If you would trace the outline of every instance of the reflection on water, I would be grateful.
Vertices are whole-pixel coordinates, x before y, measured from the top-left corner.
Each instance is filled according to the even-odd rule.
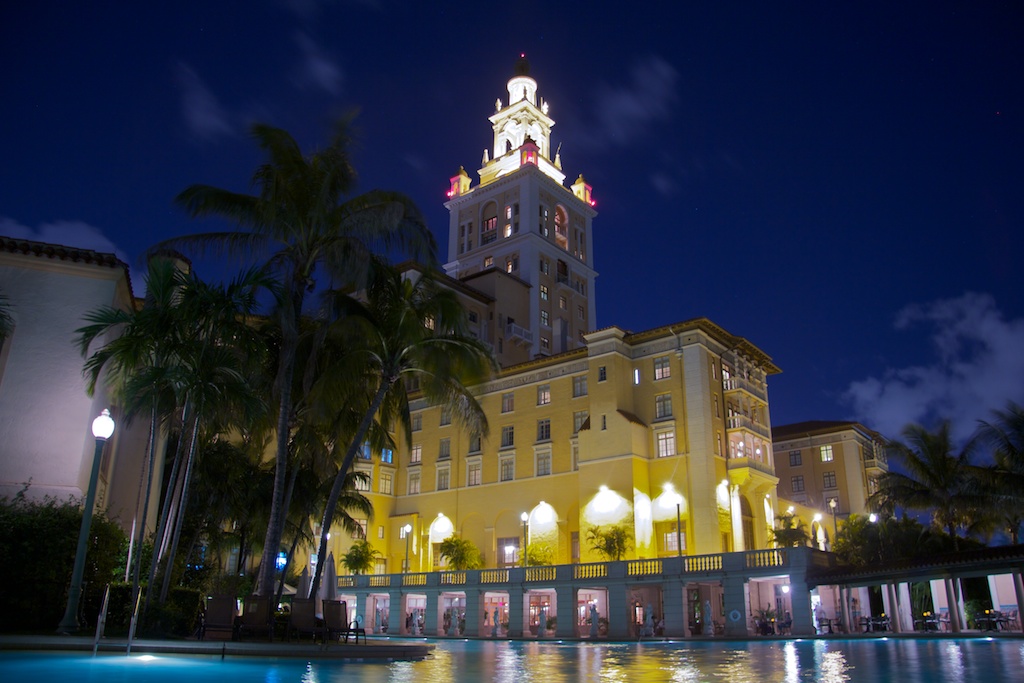
[[[158,683],[227,683],[261,681],[268,683],[411,683],[496,681],[500,683],[554,683],[588,681],[603,683],[736,681],[741,682],[782,681],[786,683],[896,681],[903,683],[938,683],[980,680],[989,683],[1019,682],[1024,661],[1024,640],[957,639],[930,639],[915,640],[887,639],[646,643],[641,644],[480,641],[438,641],[435,653],[425,661],[387,663],[319,661],[190,658],[161,656],[149,658],[114,656],[89,657],[43,653],[0,653],[0,666],[4,682],[63,683],[71,679],[79,683],[113,683],[124,681]]]

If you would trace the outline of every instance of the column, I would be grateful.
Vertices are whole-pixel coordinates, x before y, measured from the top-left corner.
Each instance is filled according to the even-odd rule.
[[[725,618],[725,636],[749,636],[748,626],[750,617],[747,612],[746,589],[746,579],[741,575],[729,575],[723,581]],[[794,594],[794,613],[796,596]],[[794,634],[796,626],[796,621],[794,621]]]
[[[556,615],[557,619],[555,635],[560,638],[577,638],[576,622],[578,595],[578,590],[575,586],[563,585],[556,588]]]
[[[664,617],[664,635],[672,637],[684,637],[688,635],[686,631],[686,607],[684,601],[685,595],[683,586],[677,579],[661,584]]]
[[[856,632],[857,625],[853,623],[850,607],[851,594],[849,586],[839,586],[840,592],[841,612],[841,618],[847,634]]]
[[[427,590],[426,593],[426,599],[424,619],[423,635],[434,636],[442,635],[440,607],[441,596],[440,592]]]
[[[887,611],[890,621],[890,628],[893,633],[898,633],[902,631],[900,620],[900,615],[895,586],[892,582],[885,585],[885,593],[888,598],[888,606]]]
[[[609,628],[608,637],[613,640],[624,640],[630,638],[630,625],[631,621],[629,593],[628,589],[622,582],[608,586],[608,612]]]
[[[411,614],[411,610],[408,605],[410,595],[406,593],[400,593],[396,603],[396,594],[392,592],[392,602],[390,628],[392,632],[404,635],[408,635],[412,633],[411,623],[408,621]],[[396,618],[398,626],[396,627]]]
[[[527,594],[520,588],[513,586],[509,586],[508,607],[508,618],[509,622],[508,631],[509,638],[522,638],[524,634],[524,623],[525,619],[524,608],[524,604]]]
[[[1018,615],[1018,623],[1024,631],[1024,582],[1022,578],[1021,570],[1017,569],[1012,572],[1013,582]]]
[[[792,636],[809,636],[814,635],[815,631],[811,606],[811,592],[802,573],[798,575],[794,572],[790,577],[790,593],[792,605],[792,615],[793,620],[791,631]]]
[[[475,588],[467,587],[465,594],[465,629],[462,635],[469,637],[476,637],[483,634],[483,616],[484,610],[481,592]]]
[[[897,600],[899,605],[899,609],[901,629],[904,632],[910,632],[914,630],[914,624],[912,606],[911,585],[908,581],[897,585]]]
[[[959,601],[956,594],[953,583],[954,579],[948,578],[943,580],[947,601],[950,624],[950,628],[953,633],[960,633],[962,629],[962,623],[961,614],[959,608]]]

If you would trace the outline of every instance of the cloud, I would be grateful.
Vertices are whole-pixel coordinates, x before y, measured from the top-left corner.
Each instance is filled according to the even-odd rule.
[[[182,115],[188,128],[193,135],[202,140],[210,140],[227,135],[233,135],[234,131],[229,122],[227,114],[214,95],[205,83],[191,67],[184,63],[179,63],[176,76],[181,95],[181,105]]]
[[[898,312],[894,327],[901,332],[922,326],[927,327],[932,352],[924,364],[886,370],[881,377],[871,377],[851,383],[843,397],[855,411],[854,418],[890,437],[897,437],[906,424],[913,422],[932,427],[937,419],[950,419],[955,437],[963,440],[975,431],[978,420],[990,418],[992,409],[1003,409],[1008,399],[1021,403],[1024,395],[1024,319],[1007,320],[989,294],[968,293],[958,298],[911,305]]]
[[[0,216],[0,235],[17,239],[23,239],[94,251],[104,253],[114,253],[122,262],[129,263],[127,255],[105,236],[101,230],[82,221],[62,220],[40,224],[36,229],[23,225],[8,217]]]
[[[623,147],[629,144],[642,135],[652,122],[669,118],[676,98],[677,71],[670,63],[658,57],[652,56],[634,65],[631,71],[629,83],[621,86],[600,85],[597,90],[594,110],[597,119],[592,138],[586,142],[593,146]]]
[[[313,87],[321,89],[335,96],[339,94],[344,78],[342,70],[317,43],[305,33],[298,32],[294,38],[301,52],[301,59],[296,69],[293,80],[296,85],[301,88]]]

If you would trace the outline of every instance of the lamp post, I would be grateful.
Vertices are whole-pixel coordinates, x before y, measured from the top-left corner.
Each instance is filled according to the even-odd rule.
[[[521,520],[523,524],[523,537],[524,541],[523,564],[524,569],[527,565],[528,543],[527,526],[529,518],[529,514],[524,511],[521,515]]]
[[[402,527],[403,534],[405,538],[405,561],[403,573],[407,573],[409,570],[410,537],[412,529],[412,524],[407,524]]]
[[[79,627],[78,614],[86,557],[103,447],[113,433],[115,425],[108,410],[104,409],[101,414],[92,422],[92,432],[95,439],[95,447],[91,472],[83,513],[66,609],[65,613],[58,627],[58,633],[69,634],[76,632]]]
[[[835,498],[831,498],[828,503],[833,517],[834,529],[834,533],[833,542],[838,533],[837,524],[837,501]]]

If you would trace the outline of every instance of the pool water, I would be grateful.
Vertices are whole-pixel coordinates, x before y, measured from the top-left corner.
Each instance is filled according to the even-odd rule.
[[[200,656],[134,656],[0,652],[0,679],[6,683],[101,683],[127,681],[162,683],[232,683],[246,681],[269,683],[320,683],[486,681],[506,683],[554,683],[574,681],[635,682],[658,681],[800,682],[807,681],[837,682],[898,681],[902,683],[935,683],[969,681],[996,683],[1024,681],[1024,640],[978,639],[886,639],[647,643],[640,644],[483,641],[439,641],[432,657],[418,662],[362,662],[204,657]]]

